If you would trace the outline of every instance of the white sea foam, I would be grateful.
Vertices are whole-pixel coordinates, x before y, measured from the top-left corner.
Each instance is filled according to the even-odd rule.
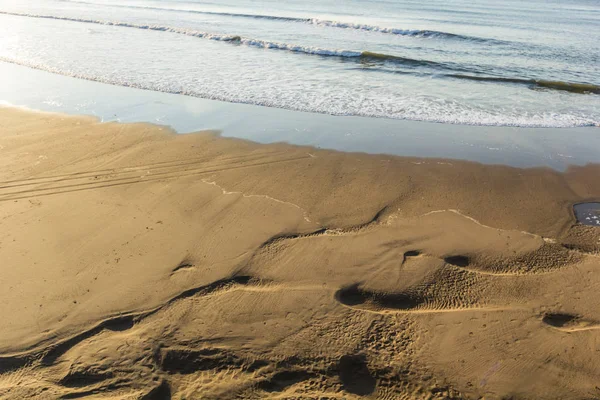
[[[347,57],[351,58],[354,57],[360,57],[363,53],[359,51],[332,49],[328,49],[316,47],[297,45],[293,44],[272,42],[268,41],[244,38],[240,38],[240,43],[249,46],[270,49],[284,50],[308,54],[328,56]]]
[[[353,29],[360,30],[383,33],[407,36],[414,36],[431,37],[449,35],[451,34],[441,32],[424,30],[413,30],[393,28],[382,27],[374,25],[363,24],[346,22],[342,22],[312,18],[307,21],[314,25],[341,28],[344,29]]]
[[[300,111],[346,116],[350,115],[367,117],[386,118],[468,125],[530,127],[555,127],[600,126],[600,121],[591,119],[585,115],[545,113],[535,114],[512,114],[504,112],[495,113],[484,110],[471,108],[454,104],[432,102],[425,99],[393,99],[402,104],[396,109],[393,104],[368,102],[352,96],[350,91],[338,94],[332,98],[324,93],[317,103],[304,101],[288,93],[284,96],[275,98],[267,94],[260,94],[243,89],[234,94],[218,89],[204,87],[192,88],[183,91],[161,83],[139,82],[132,80],[114,79],[66,70],[41,64],[16,60],[0,56],[0,62],[6,62],[76,78],[134,88],[185,95],[229,102],[251,104]],[[346,100],[341,103],[337,100],[341,98]]]

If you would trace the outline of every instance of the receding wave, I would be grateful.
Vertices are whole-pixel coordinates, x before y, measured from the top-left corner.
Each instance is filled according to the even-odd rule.
[[[258,19],[307,23],[318,26],[322,26],[345,29],[351,29],[403,36],[426,38],[451,39],[493,43],[498,44],[504,44],[509,42],[497,39],[477,37],[433,30],[419,29],[405,29],[386,27],[382,27],[374,25],[337,21],[314,18],[291,17],[271,15],[228,12],[196,10],[176,8],[112,4],[100,4],[83,1],[69,0],[60,0],[64,2],[105,6],[126,8],[185,13],[221,16]]]
[[[290,102],[279,98],[275,100],[268,100],[253,96],[233,96],[219,92],[198,90],[193,89],[185,90],[170,88],[161,84],[157,85],[150,82],[140,82],[109,78],[105,76],[92,75],[86,72],[80,73],[67,69],[53,67],[47,65],[0,56],[0,62],[4,62],[70,77],[114,85],[203,98],[229,102],[250,104],[301,111],[335,115],[350,115],[380,118],[405,119],[417,121],[422,121],[469,125],[498,126],[545,127],[600,126],[598,120],[584,115],[547,113],[533,114],[496,114],[490,111],[467,107],[457,114],[451,111],[458,105],[446,106],[435,101],[427,104],[419,104],[400,113],[390,113],[381,107],[367,107],[349,112],[346,107],[340,107],[328,102],[321,102],[317,105],[300,104],[294,101]]]

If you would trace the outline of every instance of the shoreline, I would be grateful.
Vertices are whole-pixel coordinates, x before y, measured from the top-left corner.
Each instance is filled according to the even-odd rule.
[[[31,108],[73,114],[95,115],[106,121],[158,123],[171,126],[180,133],[202,130],[221,131],[224,137],[236,137],[262,143],[286,142],[292,144],[313,146],[344,151],[364,151],[369,153],[461,159],[492,164],[501,164],[522,167],[546,166],[563,171],[568,165],[600,162],[600,156],[593,150],[600,147],[600,138],[595,127],[559,128],[526,128],[458,125],[388,119],[317,114],[251,105],[227,103],[179,95],[168,94],[81,80],[0,62],[0,70],[8,75],[17,74],[23,78],[0,89],[0,99]],[[87,95],[91,92],[98,94],[92,101]]]
[[[0,395],[9,398],[47,398],[95,393],[99,396],[144,396],[168,392],[170,396],[211,398],[287,396],[305,398],[323,396],[353,398],[361,396],[423,398],[581,397],[593,391],[600,365],[591,351],[600,331],[599,298],[600,229],[575,223],[573,204],[600,200],[600,164],[572,166],[562,173],[546,167],[520,168],[458,160],[350,153],[286,144],[261,144],[204,132],[181,135],[167,127],[141,123],[101,123],[93,118],[0,108],[0,257],[3,261],[1,309],[6,321],[0,329]]]
[[[204,101],[252,107],[265,108],[280,110],[287,112],[317,115],[324,115],[332,117],[344,117],[368,119],[379,119],[424,124],[437,124],[463,127],[502,128],[527,129],[560,129],[599,128],[600,125],[592,123],[572,126],[521,125],[474,123],[451,122],[447,121],[403,118],[396,118],[392,117],[363,114],[349,114],[339,113],[339,114],[301,109],[288,108],[277,106],[239,101],[217,98],[203,97],[185,92],[164,91],[149,87],[121,85],[110,81],[99,80],[80,75],[70,75],[57,72],[39,65],[30,65],[26,63],[22,63],[12,60],[0,58],[0,64],[9,65],[58,76],[65,78],[88,82],[94,84],[107,85],[122,88],[132,89],[141,91],[158,93],[166,95],[183,96]],[[557,82],[545,80],[537,80],[533,79],[527,82],[534,84],[539,84],[542,88],[545,84],[546,87],[551,89],[553,84],[556,86],[565,85],[594,87],[596,85],[585,83]],[[588,95],[593,95],[600,94],[593,91],[588,91],[582,90],[579,94]],[[377,53],[364,52],[370,54],[375,54]]]

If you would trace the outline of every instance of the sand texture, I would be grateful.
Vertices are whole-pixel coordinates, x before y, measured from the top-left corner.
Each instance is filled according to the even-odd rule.
[[[507,399],[600,399],[600,229],[576,224],[571,206],[577,202],[600,199],[600,165],[573,167],[563,173],[547,169],[522,169],[451,160],[409,158],[337,152],[283,144],[265,145],[225,138],[209,132],[177,135],[165,127],[142,124],[100,123],[94,119],[0,108],[0,399],[314,399],[424,399],[428,398]]]

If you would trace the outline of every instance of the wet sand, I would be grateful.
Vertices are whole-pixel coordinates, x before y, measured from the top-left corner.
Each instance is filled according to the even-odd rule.
[[[600,229],[577,224],[572,205],[600,199],[600,165],[573,166],[562,172],[544,168],[527,169],[454,160],[345,153],[283,144],[268,145],[221,137],[209,131],[181,136],[165,127],[142,124],[97,123],[96,119],[0,108],[0,257],[1,262],[0,398],[93,398],[100,399],[285,398],[591,398],[598,397],[600,314]]]

